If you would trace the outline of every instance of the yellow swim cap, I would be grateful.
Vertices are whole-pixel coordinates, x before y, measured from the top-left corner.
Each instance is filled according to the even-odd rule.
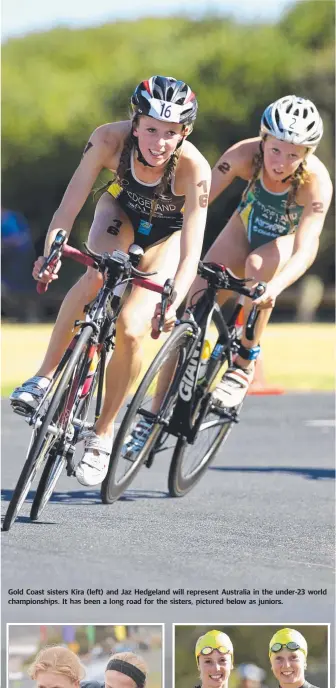
[[[306,657],[308,653],[308,648],[307,643],[305,639],[301,633],[294,629],[285,628],[276,632],[271,639],[269,646],[269,657],[272,652],[278,652],[284,647],[290,650],[301,650]]]
[[[207,655],[211,654],[212,651],[216,649],[223,654],[230,653],[233,661],[233,646],[231,641],[228,635],[220,631],[216,630],[212,630],[199,637],[196,643],[195,650],[195,655],[197,664],[198,662],[198,658],[200,654]]]

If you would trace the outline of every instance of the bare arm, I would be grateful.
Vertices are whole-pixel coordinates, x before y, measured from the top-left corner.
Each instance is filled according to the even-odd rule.
[[[242,141],[236,144],[224,152],[212,170],[212,176],[211,189],[209,199],[210,203],[214,201],[232,182],[237,177],[248,178],[249,174],[248,166],[250,166],[252,158],[251,151],[251,142]]]
[[[299,279],[305,273],[315,260],[318,251],[319,243],[319,239],[332,196],[332,184],[327,170],[322,174],[314,178],[307,189],[307,194],[304,209],[299,226],[296,232],[294,243],[293,254],[280,273],[273,278],[268,284],[265,294],[259,299],[255,300],[255,304],[265,308],[274,306],[276,296]]]
[[[175,284],[176,298],[174,302],[174,308],[177,309],[182,302],[188,291],[196,275],[202,248],[206,221],[209,191],[211,182],[211,171],[210,167],[204,158],[201,165],[196,166],[191,179],[188,184],[186,193],[183,226],[181,237],[181,247],[180,260],[175,277]]]
[[[93,132],[86,146],[81,160],[68,185],[61,202],[51,221],[46,238],[44,250],[44,255],[48,255],[51,244],[59,228],[65,229],[69,237],[74,222],[77,216],[84,204],[101,169],[106,166],[107,150],[107,144],[104,137],[103,128],[99,128]],[[110,146],[109,150],[110,154],[114,152]]]

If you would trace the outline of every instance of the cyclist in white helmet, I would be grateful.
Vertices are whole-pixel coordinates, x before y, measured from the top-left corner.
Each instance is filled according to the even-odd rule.
[[[85,148],[83,156],[52,219],[45,242],[44,256],[48,255],[53,240],[60,227],[69,233],[75,220],[86,200],[102,167],[111,170],[115,175],[98,201],[88,240],[89,247],[97,253],[110,252],[116,249],[126,251],[134,241],[146,251],[138,267],[144,271],[158,271],[155,279],[163,284],[167,278],[175,278],[175,300],[167,315],[164,330],[173,328],[176,310],[186,295],[196,274],[203,241],[211,179],[210,166],[201,153],[186,138],[191,132],[197,113],[197,98],[187,84],[171,77],[154,76],[136,86],[131,101],[133,115],[131,119],[102,125],[93,132]],[[103,481],[107,471],[113,440],[113,422],[124,399],[140,372],[142,357],[142,342],[158,321],[154,316],[157,296],[135,286],[117,322],[116,348],[107,369],[105,398],[101,414],[94,428],[85,434],[84,454],[76,470],[77,478],[82,485],[96,485]],[[12,407],[31,413],[48,387],[52,375],[73,335],[72,328],[76,319],[82,319],[84,306],[95,297],[102,283],[102,276],[91,267],[67,294],[59,313],[44,360],[36,375],[14,390],[11,396]],[[44,261],[43,255],[34,264],[33,275],[36,280]],[[47,283],[58,277],[48,269],[40,280]]]
[[[210,202],[214,200],[237,176],[248,182],[239,205],[203,260],[223,263],[239,276],[252,277],[267,284],[265,293],[253,302],[261,309],[255,330],[254,340],[250,341],[243,335],[240,349],[232,367],[228,369],[214,392],[214,400],[220,407],[234,407],[242,401],[254,376],[255,363],[260,350],[260,340],[267,324],[278,295],[302,276],[315,260],[319,244],[319,238],[332,195],[332,184],[327,169],[314,153],[323,135],[322,120],[315,105],[311,101],[294,95],[281,98],[267,107],[261,117],[260,136],[239,142],[228,149],[221,157],[213,169]],[[205,285],[200,278],[196,278],[190,293],[194,293]],[[247,300],[244,309],[245,323],[252,306],[251,300]],[[219,297],[222,303],[231,294],[222,291]]]

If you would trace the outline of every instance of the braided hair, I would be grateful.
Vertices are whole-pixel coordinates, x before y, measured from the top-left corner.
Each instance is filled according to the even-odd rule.
[[[294,225],[290,215],[290,207],[295,203],[296,197],[299,187],[305,183],[309,180],[309,174],[306,168],[306,160],[303,160],[298,167],[292,177],[291,184],[288,194],[286,205],[286,213],[290,226],[291,231]]]
[[[150,213],[149,222],[151,222],[156,210],[160,196],[167,190],[169,185],[176,170],[178,161],[181,153],[181,146],[175,150],[173,154],[170,158],[165,168],[164,173],[160,181],[155,190],[154,196],[151,202],[151,206]]]
[[[259,147],[259,151],[253,156],[252,163],[252,177],[244,191],[242,197],[242,201],[246,202],[249,192],[253,192],[254,188],[260,172],[263,166],[263,162],[264,158],[263,153],[262,144],[260,141]],[[266,136],[261,139],[265,140]]]
[[[132,119],[132,125],[131,130],[125,139],[123,147],[121,152],[118,166],[113,178],[103,185],[95,190],[94,194],[99,192],[102,194],[112,183],[116,182],[121,185],[130,162],[130,158],[134,144],[134,136],[133,132],[134,126],[138,124],[139,119],[137,113]],[[151,203],[149,222],[151,222],[154,215],[161,195],[165,193],[176,171],[177,165],[181,152],[181,143],[175,150],[167,163],[162,177],[154,192],[154,196]],[[186,129],[189,129],[190,134],[190,126],[183,125],[182,134],[184,134]]]
[[[290,225],[290,230],[292,230],[294,226],[290,213],[290,209],[296,200],[296,197],[299,187],[309,180],[309,174],[306,168],[307,164],[306,160],[303,160],[298,167],[292,176],[291,179],[290,187],[287,198],[285,211]],[[259,145],[259,151],[253,156],[252,163],[252,177],[242,195],[242,203],[246,202],[249,192],[253,192],[257,180],[264,163],[264,157],[262,143],[267,139],[267,134],[263,134],[261,138],[262,139]]]

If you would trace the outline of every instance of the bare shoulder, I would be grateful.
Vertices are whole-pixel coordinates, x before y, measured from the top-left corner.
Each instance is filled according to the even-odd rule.
[[[104,166],[111,169],[115,169],[119,159],[124,142],[131,129],[131,122],[128,120],[117,122],[104,124],[96,128],[92,133],[84,150],[84,154],[91,149],[95,149],[104,162]]]
[[[332,185],[330,175],[328,170],[324,164],[316,155],[312,154],[307,161],[307,170],[312,178],[327,184]]]
[[[246,180],[251,178],[253,171],[253,166],[252,164],[254,156],[260,151],[260,136],[239,141],[228,148],[222,155],[216,164],[214,168],[220,171],[226,170],[225,165],[230,167],[236,176]],[[223,166],[224,170],[221,170],[221,166]]]
[[[196,174],[200,172],[206,173],[210,175],[211,171],[210,165],[202,153],[189,141],[184,141],[182,150],[181,155],[179,161],[179,172],[185,177]]]
[[[330,203],[331,197],[332,197],[333,187],[329,172],[324,164],[316,155],[313,154],[308,157],[306,170],[309,174],[309,178],[307,184],[305,184],[302,190],[302,195],[307,198],[314,196],[317,194],[327,202]]]
[[[123,140],[127,135],[131,129],[131,125],[130,121],[122,121],[118,122],[108,123],[98,126],[91,135],[89,140],[97,143],[98,144],[108,145],[115,142],[119,140]]]

